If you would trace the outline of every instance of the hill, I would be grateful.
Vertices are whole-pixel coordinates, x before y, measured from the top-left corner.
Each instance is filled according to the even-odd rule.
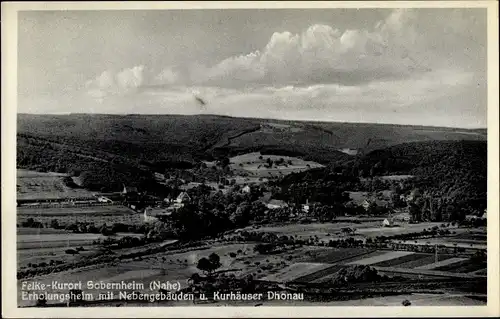
[[[210,115],[185,116],[179,115],[102,115],[96,114],[42,115],[18,114],[17,152],[18,167],[66,173],[84,171],[87,179],[94,179],[87,184],[97,188],[107,179],[110,188],[117,188],[123,182],[146,185],[153,180],[152,171],[170,168],[189,168],[197,165],[203,160],[210,161],[255,152],[267,155],[292,156],[326,165],[349,162],[353,157],[340,150],[345,149],[359,150],[361,155],[374,150],[408,142],[442,140],[486,140],[485,131],[447,128],[371,124],[288,121],[266,119],[238,118]]]

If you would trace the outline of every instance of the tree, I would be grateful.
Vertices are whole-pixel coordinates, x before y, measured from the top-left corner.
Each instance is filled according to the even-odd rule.
[[[198,284],[201,280],[201,278],[199,274],[197,273],[193,273],[195,274],[192,274],[188,280],[188,283],[194,284]]]
[[[411,302],[409,300],[405,299],[402,303],[403,306],[410,306],[411,304]]]
[[[261,254],[265,254],[269,253],[275,249],[277,247],[273,244],[267,244],[259,243],[254,247],[254,251],[259,253]]]
[[[206,258],[204,257],[200,259],[197,264],[197,268],[202,271],[206,274],[209,274],[212,270],[212,266],[211,262]]]
[[[74,254],[79,254],[79,252],[77,250],[73,249],[69,249],[65,250],[65,253],[67,254],[76,255]]]
[[[58,229],[59,227],[59,223],[57,219],[52,219],[50,225],[50,227],[54,229]]]
[[[197,264],[197,268],[204,272],[205,274],[210,275],[211,275],[213,271],[214,271],[221,266],[220,259],[220,258],[217,254],[213,253],[208,257],[209,258],[204,257],[199,260]]]
[[[220,267],[221,266],[220,259],[219,255],[215,253],[213,253],[209,255],[209,258],[208,258],[211,264],[214,269],[214,270]]]

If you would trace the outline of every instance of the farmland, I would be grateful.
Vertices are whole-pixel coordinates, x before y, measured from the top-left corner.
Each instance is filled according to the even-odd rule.
[[[472,248],[486,246],[486,235],[481,226],[463,223],[465,214],[472,212],[479,215],[484,209],[485,192],[482,166],[486,143],[469,141],[485,139],[484,133],[463,134],[456,130],[435,128],[431,133],[420,128],[404,126],[239,119],[213,116],[79,116],[19,116],[18,166],[29,170],[19,170],[18,196],[33,194],[47,198],[91,193],[78,187],[69,188],[69,175],[83,187],[97,192],[110,193],[121,191],[125,185],[137,188],[139,194],[117,196],[116,201],[135,210],[116,204],[102,206],[18,207],[18,277],[45,281],[63,277],[68,280],[139,281],[162,280],[178,281],[186,288],[188,278],[197,273],[202,279],[199,289],[226,283],[228,288],[265,285],[266,280],[278,282],[270,285],[316,287],[334,282],[366,285],[351,287],[355,293],[350,294],[337,287],[329,287],[340,298],[351,298],[363,289],[380,290],[377,283],[398,277],[394,290],[408,291],[404,284],[408,278],[438,278],[474,280],[486,271],[485,257]],[[374,208],[348,204],[347,193],[374,198],[383,193],[388,206]],[[172,213],[146,225],[140,210],[153,207],[164,210],[171,209]],[[415,220],[416,224],[398,223],[392,227],[382,227],[383,220],[401,212]],[[125,228],[129,232],[137,232],[140,240],[130,239],[113,241],[108,230]],[[468,136],[468,141],[405,143],[426,140],[431,134],[437,140]],[[171,203],[182,191],[190,197],[183,203]],[[436,261],[433,245],[445,245],[451,248],[440,250]],[[39,173],[32,170],[68,172],[64,173]],[[358,276],[367,282],[348,281]],[[270,203],[284,203],[283,207],[272,207]],[[427,288],[424,283],[414,289],[419,291]],[[425,209],[430,206],[436,209],[431,214]],[[105,238],[110,240],[104,243],[92,243]],[[176,240],[175,245],[167,244],[165,240]],[[243,184],[259,184],[245,189]],[[80,252],[67,251],[81,247]],[[56,219],[61,225],[51,226]],[[72,232],[47,227],[65,228]],[[435,200],[445,197],[447,202]]]
[[[333,223],[288,224],[273,226],[264,226],[254,230],[257,232],[267,232],[281,235],[292,236],[306,239],[311,236],[318,236],[319,240],[326,241],[338,238],[343,238],[346,236],[342,233],[342,229],[348,227],[353,227],[356,229],[353,236],[357,238],[372,238],[378,236],[388,236],[420,232],[426,229],[441,225],[442,223],[427,222],[416,224],[402,224],[398,227],[381,227],[383,217],[377,218],[357,218],[353,219],[343,218],[339,218],[339,222]],[[407,242],[413,243],[411,240]]]
[[[250,176],[267,177],[275,177],[281,175],[286,175],[291,173],[304,171],[313,168],[323,167],[323,165],[312,161],[308,161],[295,157],[271,155],[263,155],[259,152],[249,153],[240,155],[230,158],[231,167],[232,171],[248,173]],[[270,168],[268,165],[269,163],[273,163]]]
[[[274,275],[264,277],[262,280],[269,281],[286,282],[290,282],[309,274],[326,269],[330,268],[330,265],[326,264],[318,263],[296,263],[292,265],[283,269],[278,273]]]
[[[380,255],[361,259],[348,263],[348,264],[369,265],[375,264],[381,262],[413,254],[413,252],[392,251]]]
[[[45,198],[56,198],[79,197],[92,197],[92,193],[84,189],[79,189],[71,188],[65,185],[62,179],[68,175],[65,174],[48,172],[46,173],[21,169],[17,169],[17,198],[20,199]]]
[[[109,206],[97,206],[77,207],[73,208],[69,207],[56,207],[44,208],[22,207],[18,208],[18,214],[29,215],[52,216],[66,215],[83,214],[94,214],[98,215],[115,214],[132,214],[136,212],[124,206],[118,205],[111,205]]]

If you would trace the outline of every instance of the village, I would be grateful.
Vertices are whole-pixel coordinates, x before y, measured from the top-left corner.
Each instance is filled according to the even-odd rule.
[[[117,272],[130,279],[150,273],[151,278],[177,280],[178,276],[188,279],[200,270],[200,260],[212,253],[220,257],[220,271],[230,271],[238,281],[250,276],[263,285],[285,285],[286,289],[325,287],[340,270],[361,267],[364,271],[375,271],[387,281],[384,288],[394,284],[394,278],[436,280],[486,280],[486,212],[472,212],[459,221],[452,221],[438,214],[448,214],[442,202],[425,189],[411,187],[412,176],[380,176],[356,179],[331,172],[328,178],[338,180],[334,184],[314,176],[323,172],[299,164],[295,171],[278,163],[294,163],[294,159],[251,154],[252,160],[268,164],[259,168],[246,156],[241,156],[243,165],[231,158],[224,167],[216,166],[207,169],[217,173],[217,178],[182,178],[187,170],[154,174],[156,181],[166,192],[156,194],[132,185],[123,184],[119,192],[98,192],[67,186],[68,175],[19,170],[17,208],[19,277],[24,278],[37,274],[42,277],[64,269],[73,272],[83,267],[112,262]],[[84,273],[88,278],[103,276],[90,269]],[[182,245],[196,245],[187,249]],[[325,186],[331,193],[322,191]]]

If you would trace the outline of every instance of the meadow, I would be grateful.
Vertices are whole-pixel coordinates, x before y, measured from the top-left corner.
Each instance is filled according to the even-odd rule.
[[[68,175],[66,174],[49,172],[46,173],[22,169],[17,169],[17,198],[20,199],[46,198],[93,197],[92,193],[84,189],[75,188],[71,188],[66,185],[63,180]]]

